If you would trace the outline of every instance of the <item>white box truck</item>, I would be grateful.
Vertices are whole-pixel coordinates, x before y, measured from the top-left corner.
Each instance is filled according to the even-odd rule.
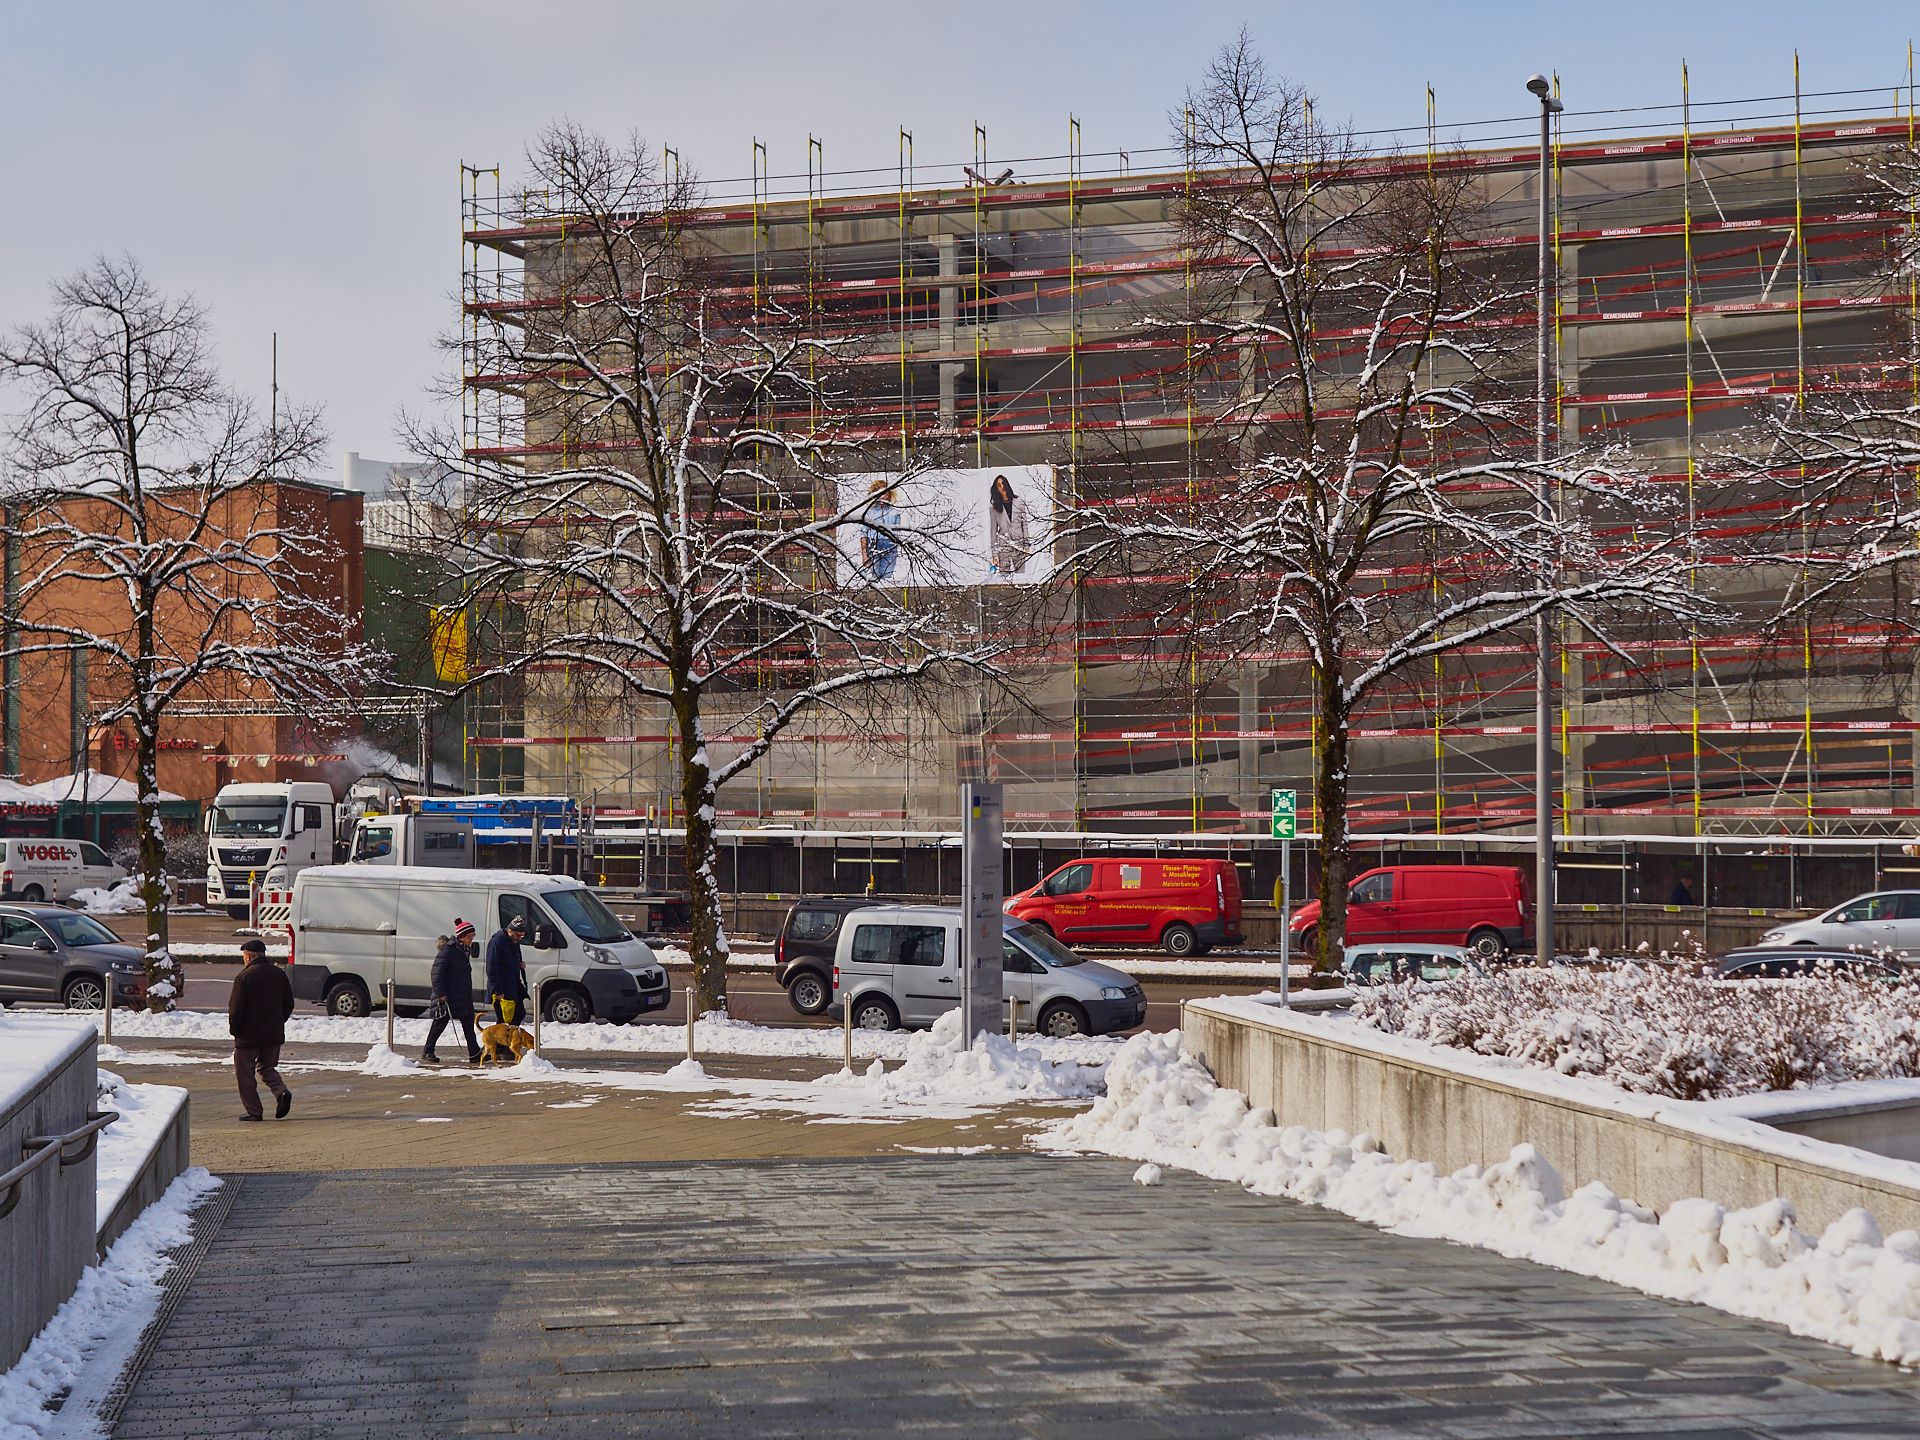
[[[232,783],[221,788],[207,812],[208,860],[207,903],[211,909],[224,905],[233,918],[247,918],[252,888],[285,890],[304,869],[332,864],[335,833],[334,795],[331,786],[323,782]]]
[[[670,991],[666,973],[644,941],[635,936],[577,878],[509,871],[348,864],[304,870],[294,879],[291,912],[290,976],[296,997],[324,1005],[333,1016],[365,1016],[381,1001],[389,978],[395,983],[395,1013],[421,1013],[431,998],[431,965],[440,945],[461,917],[475,924],[478,945],[471,964],[476,1000],[485,1005],[485,945],[515,914],[527,917],[528,939],[522,946],[530,990],[538,981],[546,1019],[565,1024],[596,1020],[623,1023],[667,1007]]]

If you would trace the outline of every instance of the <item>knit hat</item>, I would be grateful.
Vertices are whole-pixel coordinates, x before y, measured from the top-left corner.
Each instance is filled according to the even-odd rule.
[[[471,922],[461,918],[456,918],[454,924],[454,938],[458,940],[465,940],[471,938],[475,933],[475,927]]]

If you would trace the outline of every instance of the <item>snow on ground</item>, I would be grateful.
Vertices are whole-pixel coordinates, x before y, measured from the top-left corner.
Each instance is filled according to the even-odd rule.
[[[1780,1199],[1735,1212],[1704,1198],[1679,1201],[1659,1218],[1597,1182],[1567,1195],[1560,1174],[1530,1145],[1517,1145],[1506,1162],[1444,1176],[1431,1164],[1387,1157],[1372,1136],[1277,1126],[1271,1109],[1251,1109],[1241,1093],[1219,1087],[1205,1069],[1180,1050],[1180,1033],[1138,1035],[1127,1041],[1106,1071],[1107,1093],[1086,1112],[1047,1127],[1034,1142],[1054,1151],[1104,1153],[1178,1168],[1339,1211],[1398,1234],[1446,1239],[1773,1323],[1873,1358],[1920,1365],[1920,1234],[1910,1229],[1884,1238],[1869,1211],[1853,1210],[1813,1238],[1796,1232],[1792,1205]]]
[[[72,893],[69,903],[91,914],[127,914],[143,911],[144,905],[135,883],[132,879],[125,879],[110,887],[84,887]]]
[[[722,1016],[700,1018],[694,1027],[697,1054],[841,1059],[844,1038],[838,1028],[810,1027],[774,1028]],[[575,1025],[543,1024],[542,1045],[552,1050],[684,1055],[686,1028],[683,1022],[621,1025],[593,1022]],[[210,1041],[231,1044],[224,1011],[176,1011],[163,1014],[121,1011],[114,1018],[115,1037]],[[293,1016],[285,1023],[287,1044],[384,1044],[387,1024],[385,1014],[351,1019],[329,1016]],[[1118,1041],[1102,1037],[1054,1038],[1022,1035],[1020,1047],[1050,1061],[1093,1057],[1101,1064],[1118,1048]],[[908,1032],[854,1031],[854,1051],[857,1059],[906,1060],[914,1036]],[[424,1018],[394,1020],[395,1046],[419,1051],[431,1022]],[[83,1018],[61,1011],[15,1011],[7,1019],[26,1026]]]
[[[1083,1099],[1099,1093],[1106,1062],[1118,1047],[1111,1041],[1100,1047],[1097,1059],[1085,1042],[1078,1042],[1082,1054],[1061,1056],[1043,1054],[1041,1044],[1025,1038],[1018,1047],[1001,1035],[982,1032],[970,1048],[963,1041],[961,1010],[952,1010],[941,1016],[929,1031],[911,1035],[902,1066],[891,1072],[872,1067],[864,1076],[842,1071],[815,1084],[862,1091],[885,1104],[963,1098],[968,1102],[998,1103]]]
[[[180,1087],[152,1084],[130,1084],[111,1071],[99,1070],[99,1108],[115,1110],[120,1118],[100,1132],[96,1158],[97,1230],[103,1225],[136,1177],[154,1145],[181,1108],[187,1104],[189,1091]]]
[[[58,1435],[99,1435],[96,1412],[133,1354],[140,1337],[157,1312],[163,1293],[161,1283],[174,1264],[169,1254],[191,1240],[191,1211],[223,1183],[197,1166],[178,1176],[163,1197],[143,1212],[113,1246],[103,1263],[85,1268],[75,1292],[47,1324],[20,1359],[0,1380],[0,1440],[21,1440]],[[56,1412],[45,1407],[63,1395],[65,1401]]]

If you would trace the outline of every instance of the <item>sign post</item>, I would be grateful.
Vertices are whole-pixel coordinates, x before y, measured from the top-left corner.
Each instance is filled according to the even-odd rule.
[[[997,784],[966,784],[961,789],[962,829],[962,932],[961,945],[963,1030],[969,1046],[982,1030],[997,1035],[1002,1025],[1003,994],[1002,975],[1004,910],[1003,833],[1003,788]]]
[[[1281,964],[1281,978],[1280,989],[1283,1007],[1290,1006],[1290,863],[1291,843],[1296,831],[1296,791],[1275,789],[1272,796],[1271,836],[1282,841],[1280,887],[1281,930],[1280,934]]]

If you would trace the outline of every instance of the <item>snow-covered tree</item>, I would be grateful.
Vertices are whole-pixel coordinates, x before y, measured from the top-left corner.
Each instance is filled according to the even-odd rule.
[[[459,555],[480,624],[468,684],[514,679],[529,706],[578,714],[635,701],[667,706],[684,817],[697,1003],[703,1011],[725,1009],[727,952],[714,838],[718,789],[756,763],[796,717],[834,713],[855,729],[949,683],[956,672],[991,673],[1000,645],[981,636],[971,606],[949,606],[942,590],[944,517],[902,512],[907,474],[895,440],[889,458],[867,455],[844,434],[851,373],[840,346],[771,302],[757,307],[688,223],[700,193],[690,174],[668,173],[637,137],[618,144],[571,125],[554,126],[531,144],[517,222],[527,233],[523,293],[477,309],[481,328],[465,367],[512,392],[518,438],[502,454],[472,453],[451,435],[416,434],[416,449],[445,459],[460,475],[469,527]],[[850,562],[859,534],[890,549],[893,574],[916,576],[911,594]],[[713,751],[708,715],[724,714],[724,735],[753,737],[723,761]],[[843,475],[879,473],[850,494]]]
[[[1314,690],[1319,877],[1318,964],[1339,963],[1350,869],[1347,816],[1352,719],[1383,682],[1421,659],[1522,629],[1543,611],[1569,612],[1604,640],[1610,608],[1701,610],[1687,592],[1683,538],[1652,522],[1660,509],[1625,476],[1576,458],[1541,466],[1533,459],[1532,265],[1482,240],[1486,205],[1467,168],[1365,153],[1348,132],[1314,124],[1306,92],[1271,75],[1245,36],[1224,49],[1173,120],[1193,179],[1182,236],[1197,278],[1184,305],[1161,316],[1193,337],[1195,405],[1203,420],[1190,482],[1150,494],[1113,487],[1074,517],[1088,560],[1154,579],[1156,619],[1189,664],[1284,646],[1305,648]]]
[[[176,704],[208,701],[216,684],[251,699],[339,709],[370,667],[321,571],[340,562],[322,535],[283,523],[266,482],[293,475],[318,457],[325,440],[316,411],[295,409],[265,420],[219,377],[207,315],[193,299],[164,296],[131,258],[100,259],[54,286],[50,318],[16,328],[0,342],[0,374],[17,400],[4,480],[11,522],[8,540],[19,560],[12,648],[21,657],[90,653],[94,724],[129,723],[134,737],[137,797],[138,884],[145,908],[149,1006],[173,1009],[180,980],[170,953],[158,761],[162,722]]]

